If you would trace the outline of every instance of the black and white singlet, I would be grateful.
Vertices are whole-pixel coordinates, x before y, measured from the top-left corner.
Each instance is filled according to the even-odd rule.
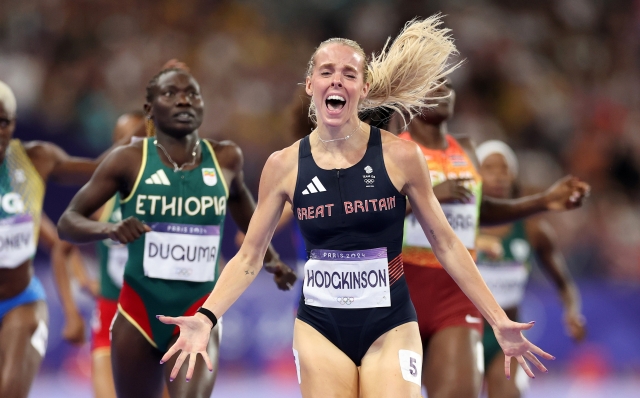
[[[346,169],[325,170],[317,166],[311,154],[309,135],[301,140],[299,148],[298,174],[293,201],[293,211],[305,242],[308,258],[304,270],[303,290],[297,316],[301,320],[315,328],[348,356],[359,366],[362,358],[373,342],[384,333],[399,325],[417,320],[415,309],[411,303],[402,265],[402,246],[406,199],[391,182],[384,164],[380,130],[372,126],[365,156],[356,164]]]

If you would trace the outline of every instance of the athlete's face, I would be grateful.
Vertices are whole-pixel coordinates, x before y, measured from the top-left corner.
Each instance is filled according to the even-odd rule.
[[[505,158],[502,154],[495,153],[488,156],[481,165],[480,171],[483,181],[483,194],[493,197],[500,198],[510,198],[515,177],[510,170],[507,162]]]
[[[326,126],[337,127],[344,125],[352,118],[357,117],[358,103],[366,97],[370,85],[364,82],[364,59],[357,51],[346,45],[338,43],[332,43],[323,46],[317,51],[314,61],[314,68],[311,76],[306,78],[306,93],[311,96],[316,108],[318,121]]]
[[[0,101],[0,164],[4,161],[6,153],[7,148],[10,140],[12,138],[15,127],[15,116],[8,113],[3,103]]]
[[[449,119],[454,115],[455,91],[449,79],[446,79],[443,84],[433,93],[433,97],[442,97],[429,102],[437,106],[423,110],[420,117],[426,122],[430,124],[439,124]]]
[[[157,83],[153,102],[145,104],[145,109],[153,120],[158,130],[173,136],[184,136],[198,129],[202,123],[203,109],[203,104],[198,83],[189,73],[181,71],[171,71],[160,76]]]

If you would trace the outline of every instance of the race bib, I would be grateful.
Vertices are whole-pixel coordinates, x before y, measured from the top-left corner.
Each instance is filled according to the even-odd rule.
[[[478,218],[478,208],[476,203],[469,203],[467,204],[441,204],[442,209],[449,223],[458,237],[467,249],[475,249],[476,225]],[[410,246],[426,248],[431,248],[431,245],[418,221],[412,213],[406,218],[405,223],[406,245]]]
[[[151,278],[197,282],[214,281],[220,242],[220,226],[214,226],[165,223],[150,223],[152,231],[145,234],[145,243],[143,264],[145,275]]]
[[[128,259],[128,249],[126,245],[114,245],[110,247],[109,246],[107,268],[107,272],[109,276],[112,281],[118,288],[122,288],[124,272],[124,269]]]
[[[519,305],[523,299],[529,274],[527,267],[523,264],[514,264],[507,265],[488,265],[478,264],[478,268],[485,282],[491,291],[499,305],[503,308],[511,308]]]
[[[331,308],[364,308],[387,307],[391,306],[387,251],[385,247],[373,249],[354,251],[322,250],[317,249],[311,251],[311,255],[304,268],[304,281],[303,290],[306,304],[311,306]]]
[[[0,220],[0,268],[15,268],[19,266],[34,255],[36,251],[36,246],[34,238],[34,223],[31,215],[27,214],[23,214]]]

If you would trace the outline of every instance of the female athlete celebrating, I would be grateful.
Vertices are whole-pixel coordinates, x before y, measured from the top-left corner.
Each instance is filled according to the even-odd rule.
[[[286,202],[291,202],[310,256],[304,271],[303,295],[294,328],[293,346],[303,397],[382,397],[420,397],[422,347],[414,312],[403,273],[401,251],[406,199],[407,195],[421,225],[446,269],[480,309],[494,329],[507,358],[515,357],[532,377],[525,356],[541,370],[546,370],[535,355],[553,358],[525,339],[520,332],[534,325],[516,323],[508,319],[484,283],[469,253],[450,227],[433,193],[426,163],[417,145],[360,122],[357,111],[382,106],[412,110],[426,106],[424,100],[450,70],[446,60],[455,49],[446,29],[439,29],[440,18],[409,22],[392,45],[368,62],[361,47],[352,40],[330,39],[320,44],[310,60],[306,80],[306,91],[312,98],[311,109],[317,119],[317,127],[310,135],[269,157],[262,174],[257,208],[240,251],[226,266],[213,292],[194,316],[176,318],[160,316],[161,321],[179,326],[181,335],[161,360],[167,361],[180,350],[171,375],[176,377],[184,361],[189,358],[187,378],[192,378],[198,353],[212,369],[207,350],[211,328],[254,279],[261,266],[261,261]]]
[[[254,202],[243,180],[241,150],[230,141],[216,142],[200,138],[198,132],[203,116],[203,104],[198,83],[190,73],[180,68],[171,68],[162,71],[151,80],[147,88],[146,112],[151,137],[115,150],[98,169],[88,184],[80,190],[60,219],[59,230],[63,238],[79,242],[109,239],[128,244],[128,256],[118,306],[119,311],[112,326],[111,358],[116,392],[119,397],[160,396],[163,385],[163,367],[158,365],[161,355],[176,337],[178,330],[160,323],[154,316],[160,309],[175,315],[193,314],[204,301],[218,278],[218,258],[224,218],[228,208],[240,229],[246,230],[254,208]],[[169,385],[169,394],[173,397],[210,396],[216,376],[200,366],[193,383],[180,382]],[[91,220],[89,216],[116,194],[120,194],[122,222],[110,223]],[[279,288],[287,290],[295,280],[295,275],[271,249],[265,258],[271,265],[270,270],[276,273]],[[217,359],[219,339],[217,330],[211,336],[210,355]]]

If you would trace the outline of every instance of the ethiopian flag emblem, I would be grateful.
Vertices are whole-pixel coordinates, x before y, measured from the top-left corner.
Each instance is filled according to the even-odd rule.
[[[203,179],[204,183],[208,186],[214,186],[217,184],[218,180],[215,168],[202,168]]]

